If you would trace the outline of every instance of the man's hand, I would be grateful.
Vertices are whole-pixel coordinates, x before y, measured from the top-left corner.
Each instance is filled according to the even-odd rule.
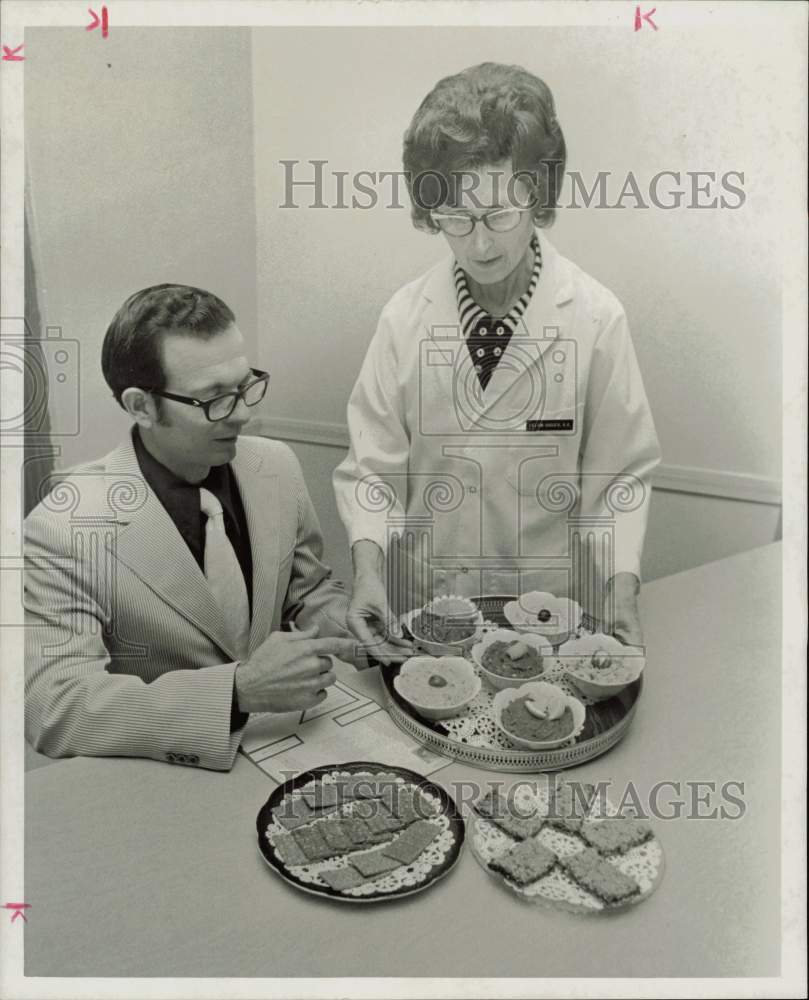
[[[633,573],[618,573],[608,583],[604,606],[605,631],[614,635],[626,645],[643,646],[643,638],[638,607],[638,597],[640,590],[640,581]]]
[[[352,638],[317,638],[317,626],[307,630],[288,633],[274,631],[235,672],[235,684],[238,706],[241,712],[276,712],[301,711],[312,707],[325,699],[327,695],[326,689],[335,683],[336,677],[329,656],[333,655],[341,659],[351,660],[357,642]]]
[[[347,615],[347,624],[364,648],[364,652],[385,664],[405,659],[412,655],[412,643],[402,636],[399,625],[389,607],[384,583],[375,573],[355,577],[352,596]]]

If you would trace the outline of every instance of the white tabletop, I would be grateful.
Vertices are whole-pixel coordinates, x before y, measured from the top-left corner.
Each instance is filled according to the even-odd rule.
[[[688,799],[687,781],[715,781],[717,790],[727,781],[744,782],[745,814],[738,820],[684,818],[653,821],[667,858],[664,879],[652,898],[622,914],[583,917],[526,904],[487,875],[467,848],[451,873],[428,890],[402,900],[358,906],[311,897],[292,888],[265,865],[256,846],[255,817],[276,784],[248,760],[240,757],[229,774],[135,759],[71,759],[27,772],[25,899],[32,904],[25,929],[26,976],[259,976],[590,977],[767,976],[779,973],[780,643],[780,545],[772,545],[654,582],[643,588],[643,620],[649,650],[644,689],[635,720],[624,740],[604,756],[566,773],[579,781],[611,781],[610,797],[618,800],[631,780],[644,800],[657,781],[681,782],[682,797]],[[454,764],[433,776],[450,791],[459,780],[485,782],[501,776]],[[353,677],[373,691],[380,679],[370,671]]]

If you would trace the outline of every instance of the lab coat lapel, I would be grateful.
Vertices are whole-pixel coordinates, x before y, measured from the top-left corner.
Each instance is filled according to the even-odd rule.
[[[120,530],[116,533],[115,556],[163,600],[196,626],[230,656],[236,658],[228,636],[222,611],[194,557],[164,507],[145,481],[140,470],[132,441],[129,437],[107,460],[106,471],[112,485],[118,481],[123,498],[114,503],[112,515]],[[139,483],[139,489],[132,491],[131,483]],[[107,492],[108,499],[114,487],[111,485]]]
[[[529,305],[512,337],[482,396],[481,417],[501,421],[509,420],[510,416],[531,408],[538,409],[545,397],[545,385],[544,357],[557,339],[563,337],[564,315],[561,307],[572,298],[572,284],[557,251],[543,234],[538,235],[543,260],[540,278]]]

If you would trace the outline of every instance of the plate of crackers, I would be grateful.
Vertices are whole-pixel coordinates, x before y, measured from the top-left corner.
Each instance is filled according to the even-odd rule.
[[[423,891],[449,872],[459,858],[465,835],[464,820],[455,802],[442,787],[407,769],[373,762],[352,762],[315,768],[300,774],[276,788],[257,816],[258,847],[263,858],[276,873],[304,892],[350,902],[377,902]]]
[[[663,849],[647,820],[620,816],[604,794],[589,783],[551,781],[544,783],[521,783],[508,795],[492,788],[475,803],[470,833],[472,852],[486,871],[506,888],[526,900],[577,913],[597,914],[623,910],[644,900],[658,887],[664,868]]]

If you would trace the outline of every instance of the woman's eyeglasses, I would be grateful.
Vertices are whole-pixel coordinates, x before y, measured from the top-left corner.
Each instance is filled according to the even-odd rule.
[[[220,395],[208,400],[201,400],[154,389],[143,389],[158,396],[197,407],[202,408],[208,421],[214,422],[226,419],[231,415],[241,398],[249,408],[256,405],[265,397],[270,377],[269,373],[256,369],[251,369],[253,380],[238,390]]]
[[[510,207],[489,211],[477,217],[466,214],[455,214],[432,211],[430,216],[443,232],[453,236],[465,236],[471,234],[477,224],[482,222],[490,231],[501,233],[511,231],[519,225],[523,212],[533,211],[533,205],[523,208]]]

